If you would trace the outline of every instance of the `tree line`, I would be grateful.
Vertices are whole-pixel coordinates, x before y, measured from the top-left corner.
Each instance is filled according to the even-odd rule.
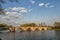
[[[24,23],[26,24],[21,24],[20,27],[47,27],[47,26],[47,24],[46,26],[44,22],[43,24],[41,23],[42,24],[30,23]],[[0,25],[0,30],[10,29],[8,28],[10,27],[15,27],[12,25],[8,25],[3,23],[1,24]],[[48,26],[49,27],[51,27],[54,29],[54,28],[59,29],[60,29],[60,22],[54,22],[54,26],[52,27],[52,26]]]

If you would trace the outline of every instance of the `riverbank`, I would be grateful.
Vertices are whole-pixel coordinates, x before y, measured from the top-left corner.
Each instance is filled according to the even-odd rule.
[[[2,30],[4,31],[0,31],[0,33],[5,32],[9,32],[9,30]]]

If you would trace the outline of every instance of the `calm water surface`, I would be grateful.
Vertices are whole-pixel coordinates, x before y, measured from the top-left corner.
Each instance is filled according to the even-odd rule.
[[[60,31],[48,30],[46,31],[36,31],[32,32],[32,31],[20,32],[14,32],[16,33],[12,32],[8,32],[0,33],[0,38],[2,38],[2,40],[60,40]]]

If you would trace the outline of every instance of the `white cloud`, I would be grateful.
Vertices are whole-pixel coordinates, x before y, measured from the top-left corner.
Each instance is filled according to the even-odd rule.
[[[28,9],[24,7],[15,7],[11,8],[6,8],[8,9],[4,11],[6,11],[6,15],[15,17],[15,16],[19,17],[20,16],[24,13],[27,13],[31,11],[33,9]],[[9,11],[8,12],[8,10],[9,10]]]
[[[45,5],[44,3],[39,3],[40,8],[41,7]]]
[[[10,11],[12,12],[7,11],[6,13],[5,11],[6,15],[0,16],[0,18],[6,19],[10,19],[13,18],[11,19],[16,18],[20,18],[18,17],[22,16],[22,14],[18,12],[14,11],[16,12]]]
[[[41,7],[51,8],[55,6],[50,3],[39,3],[38,6]]]
[[[45,6],[45,7],[49,7],[50,3],[46,3]]]
[[[28,9],[24,7],[15,7],[11,8],[4,9],[6,10],[15,11],[15,12],[24,13],[28,13],[30,9]]]
[[[22,14],[15,12],[6,12],[6,15],[10,17],[18,17]]]
[[[19,22],[22,18],[23,14],[22,16],[23,13],[27,13],[33,10],[31,9],[30,9],[23,7],[16,7],[10,8],[10,7],[6,9],[5,8],[6,15],[0,15],[0,18],[1,22],[9,24],[19,24],[21,22]]]
[[[33,5],[35,2],[34,0],[30,0],[30,1]]]
[[[25,9],[20,10],[19,12],[23,13],[27,13],[29,11]]]
[[[6,12],[7,15],[13,15],[17,13],[18,12]]]
[[[31,11],[33,9],[29,9],[22,7],[15,7],[11,8],[8,8],[4,10],[7,11],[6,14],[7,15],[11,17],[18,17],[22,15],[23,13],[27,13]],[[8,10],[9,10],[9,11],[8,12]]]
[[[26,10],[26,8],[22,7],[14,7],[9,9],[12,9],[10,10],[17,11],[22,10]]]
[[[17,18],[15,17],[19,15],[10,16],[12,15],[6,15],[2,16],[4,15],[0,16],[0,22],[10,24],[10,25],[19,24],[19,21],[21,21]],[[16,24],[16,22],[17,22],[17,23]]]

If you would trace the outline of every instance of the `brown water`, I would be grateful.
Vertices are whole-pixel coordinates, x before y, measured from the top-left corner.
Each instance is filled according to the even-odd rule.
[[[0,33],[0,38],[2,38],[2,40],[60,40],[60,31],[48,30],[46,31],[33,31],[35,32],[31,31],[21,32],[14,32],[16,33],[12,32],[6,32]]]

